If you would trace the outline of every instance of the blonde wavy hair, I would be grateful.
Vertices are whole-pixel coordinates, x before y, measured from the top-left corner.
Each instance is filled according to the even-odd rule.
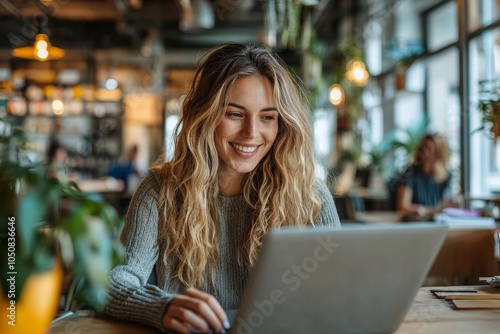
[[[181,119],[176,132],[174,158],[158,167],[161,171],[164,182],[161,188],[158,201],[162,220],[159,235],[159,242],[165,242],[166,248],[163,258],[164,263],[175,258],[174,276],[185,286],[201,287],[209,276],[213,283],[213,271],[217,262],[219,225],[217,211],[217,199],[219,195],[218,175],[219,161],[214,139],[215,129],[223,117],[230,89],[237,79],[246,76],[261,75],[271,82],[279,115],[279,125],[278,134],[272,148],[253,171],[245,176],[242,186],[242,195],[253,210],[252,225],[239,248],[239,265],[254,265],[264,235],[272,228],[288,225],[313,225],[319,213],[321,205],[320,199],[314,189],[315,171],[309,115],[304,96],[297,81],[288,71],[286,66],[274,52],[266,47],[252,44],[227,43],[214,48],[203,57],[204,61],[196,71],[192,85],[183,103]]]

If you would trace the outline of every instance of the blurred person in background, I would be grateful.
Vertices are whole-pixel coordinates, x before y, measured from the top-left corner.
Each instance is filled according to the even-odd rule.
[[[444,208],[448,206],[455,206],[452,202],[448,200],[450,183],[451,177],[448,169],[449,153],[449,149],[446,140],[442,136],[429,134],[423,137],[419,143],[415,152],[412,163],[401,176],[397,185],[397,192],[396,209],[405,215],[404,220],[413,220],[432,219],[433,214],[439,212]]]
[[[67,157],[68,153],[65,147],[60,144],[57,140],[52,140],[49,145],[47,153],[47,178],[51,179],[55,179],[62,183],[69,183],[70,179],[69,169],[67,163]]]
[[[114,163],[111,167],[108,173],[108,176],[111,176],[123,183],[123,190],[132,192],[136,188],[132,189],[129,186],[130,179],[134,176],[139,176],[139,171],[137,167],[138,147],[137,145],[132,145],[129,149],[125,158],[124,161]]]

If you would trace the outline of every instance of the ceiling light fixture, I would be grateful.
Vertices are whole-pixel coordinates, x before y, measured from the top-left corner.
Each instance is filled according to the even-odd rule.
[[[51,60],[63,58],[65,55],[65,51],[60,48],[52,46],[47,35],[45,34],[37,34],[35,38],[35,43],[31,46],[22,47],[13,49],[12,56],[20,58],[36,60],[43,61]]]

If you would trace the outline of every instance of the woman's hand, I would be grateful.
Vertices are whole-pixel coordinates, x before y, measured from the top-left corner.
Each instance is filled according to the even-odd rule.
[[[176,331],[176,332],[188,334],[191,327],[195,328],[201,332],[207,332],[211,329],[217,333],[225,333],[226,329],[229,329],[229,323],[226,315],[223,309],[217,300],[212,296],[194,288],[188,288],[172,299],[162,319],[165,329]]]

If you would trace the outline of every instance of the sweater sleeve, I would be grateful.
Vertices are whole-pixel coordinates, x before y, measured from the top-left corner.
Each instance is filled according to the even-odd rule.
[[[315,185],[316,190],[320,196],[322,203],[321,210],[316,222],[316,226],[324,226],[328,227],[341,228],[340,220],[336,208],[333,198],[331,193],[324,183],[319,180],[316,180]]]
[[[110,286],[108,300],[104,311],[114,317],[119,319],[139,322],[164,330],[162,323],[162,317],[167,305],[174,296],[164,291],[157,286],[146,284],[159,255],[157,239],[159,218],[157,204],[157,200],[159,185],[151,171],[141,183],[134,194],[127,213],[125,225],[121,235],[121,240],[125,248],[127,258],[125,264],[117,266],[110,272]]]

